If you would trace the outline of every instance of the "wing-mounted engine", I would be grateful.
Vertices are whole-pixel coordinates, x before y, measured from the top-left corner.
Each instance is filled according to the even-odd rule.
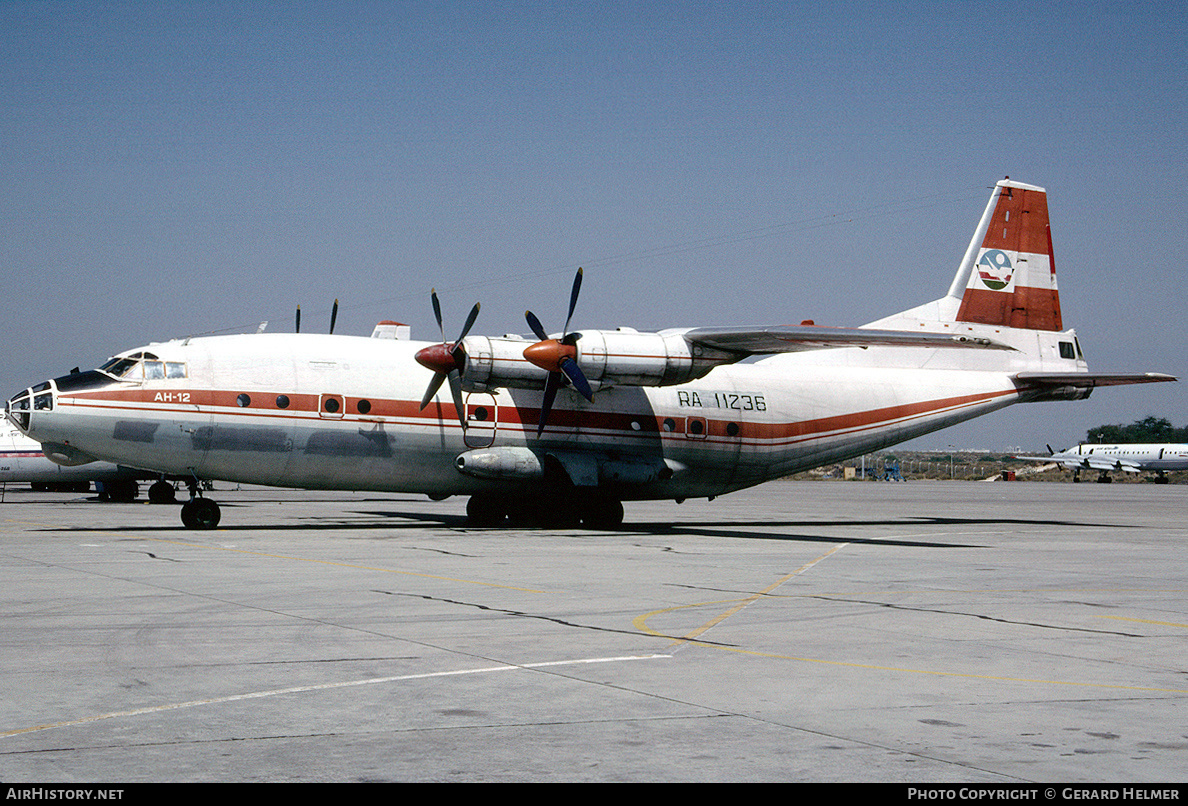
[[[461,376],[463,390],[486,391],[500,387],[544,389],[556,365],[567,358],[573,361],[593,392],[614,386],[664,386],[680,384],[703,377],[718,366],[739,361],[745,354],[720,350],[687,341],[683,330],[639,332],[626,327],[613,330],[585,330],[567,335],[564,340],[550,339],[533,343],[521,338],[469,336],[463,343],[467,360]]]

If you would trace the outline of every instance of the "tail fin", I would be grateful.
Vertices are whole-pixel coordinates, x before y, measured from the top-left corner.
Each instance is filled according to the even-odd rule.
[[[1007,178],[998,182],[947,296],[961,299],[956,321],[1047,331],[1063,331],[1046,197],[1044,188],[1011,181]]]

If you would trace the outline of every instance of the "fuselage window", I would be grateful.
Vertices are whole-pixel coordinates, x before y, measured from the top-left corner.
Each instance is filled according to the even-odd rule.
[[[362,399],[357,402],[357,409],[359,413],[364,415],[368,414],[371,410],[371,404],[367,399]]]
[[[331,413],[336,413],[339,408],[339,403],[337,399],[332,397],[327,397],[324,402],[324,411]]]
[[[237,398],[237,405],[241,407],[247,407],[251,404],[251,399],[249,395],[244,393],[240,393]]]
[[[1061,341],[1059,344],[1059,352],[1062,359],[1075,359],[1074,345],[1070,342],[1065,342]]]
[[[277,407],[283,409],[287,408],[290,404],[290,400],[288,396],[282,394],[277,396],[276,401]]]

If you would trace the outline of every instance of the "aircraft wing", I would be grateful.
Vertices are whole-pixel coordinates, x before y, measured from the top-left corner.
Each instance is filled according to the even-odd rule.
[[[743,354],[770,354],[844,347],[866,347],[875,346],[946,348],[962,348],[1014,350],[1007,345],[987,339],[944,334],[858,328],[838,328],[809,325],[792,325],[752,328],[711,327],[690,329],[681,334],[688,342],[719,350]]]
[[[1047,456],[1015,456],[1016,459],[1058,464],[1068,470],[1089,469],[1101,471],[1123,471],[1137,473],[1141,471],[1141,465],[1136,461],[1129,459],[1112,459],[1104,456],[1084,455],[1051,455]]]
[[[1104,457],[1087,456],[1085,459],[1084,465],[1090,468],[1102,471],[1116,470],[1137,473],[1141,471],[1141,466],[1137,462],[1127,459],[1111,459]]]
[[[1110,386],[1145,383],[1178,381],[1176,377],[1161,373],[1079,373],[1075,372],[1059,373],[1021,372],[1014,376],[1016,380],[1038,386],[1092,388],[1100,386]]]
[[[1048,455],[1046,456],[1014,456],[1015,459],[1039,462],[1049,464],[1058,464],[1069,469],[1073,469],[1080,466],[1080,460],[1056,455]]]

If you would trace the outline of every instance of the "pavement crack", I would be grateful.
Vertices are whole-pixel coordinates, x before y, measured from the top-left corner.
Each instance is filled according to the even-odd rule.
[[[480,610],[516,617],[533,619],[552,623],[562,626],[609,633],[628,635],[638,637],[642,634],[634,629],[630,630],[596,626],[569,621],[555,617],[502,608],[498,608],[478,603],[455,600],[427,595],[377,589],[372,589],[372,592],[385,595],[407,597],[474,608]],[[670,640],[687,640],[677,636],[660,636]],[[698,643],[714,644],[715,642],[698,639]],[[732,646],[728,644],[716,644],[722,646]]]
[[[887,609],[956,616],[964,617],[1017,626],[1027,626],[1064,632],[1080,632],[1132,638],[1142,638],[1142,635],[1133,633],[1040,623],[1040,622],[1021,621],[990,616],[983,614],[944,610],[935,608],[919,608],[869,600],[844,598],[835,596],[810,596],[818,599],[870,605]]]
[[[132,553],[142,553],[148,556],[149,558],[161,560],[169,562],[181,563],[182,561],[178,559],[159,556],[151,552],[147,551]]]

